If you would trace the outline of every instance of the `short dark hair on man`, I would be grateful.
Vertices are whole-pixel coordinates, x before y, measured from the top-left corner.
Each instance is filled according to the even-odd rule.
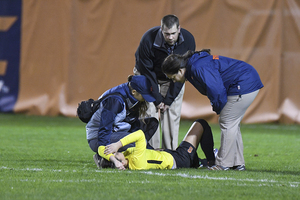
[[[179,18],[178,20],[177,16],[173,15],[167,15],[163,17],[161,21],[161,28],[163,29],[165,25],[168,29],[169,29],[173,27],[176,24],[177,29],[179,26]]]

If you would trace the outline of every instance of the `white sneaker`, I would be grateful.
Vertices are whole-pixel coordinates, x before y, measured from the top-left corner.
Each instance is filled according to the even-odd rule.
[[[214,152],[215,157],[217,157],[218,153],[218,149],[216,148],[213,150]]]
[[[214,166],[207,168],[210,170],[221,170],[226,171],[231,169],[228,167],[224,167],[220,165],[214,165]]]

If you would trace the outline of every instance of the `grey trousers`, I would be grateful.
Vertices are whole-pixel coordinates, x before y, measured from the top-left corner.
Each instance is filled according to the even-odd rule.
[[[156,132],[153,136],[149,143],[153,148],[159,148],[170,149],[175,150],[178,146],[178,138],[180,121],[181,111],[181,107],[185,88],[184,84],[180,92],[171,105],[170,108],[163,113],[160,113],[159,111],[153,103],[149,103],[149,107],[146,114],[150,117],[155,117],[160,123]],[[165,81],[158,81],[158,85],[160,93],[164,98],[169,88],[169,82]],[[135,75],[140,75],[140,72],[134,67],[133,71]],[[160,145],[161,141],[160,128],[162,131],[162,144]]]
[[[181,112],[181,108],[185,86],[185,84],[178,95],[170,106],[169,109],[162,113],[157,110],[155,105],[152,103],[150,103],[147,112],[151,117],[154,117],[159,120],[160,118],[160,125],[155,133],[149,143],[151,145],[155,148],[159,148],[175,150],[178,146],[178,139],[180,120]],[[160,93],[164,96],[165,96],[168,90],[169,86],[169,82],[165,82],[159,81],[159,85]],[[161,140],[160,132],[160,128],[162,132],[162,137],[161,148],[160,145],[160,138]]]
[[[221,131],[221,143],[216,160],[216,164],[225,167],[231,167],[245,164],[243,153],[243,144],[242,137],[240,129],[240,124],[245,113],[247,109],[251,104],[253,102],[259,91],[260,90],[247,94],[239,96],[240,95],[232,96],[227,96],[227,102],[225,106],[222,110],[219,117],[219,123]]]

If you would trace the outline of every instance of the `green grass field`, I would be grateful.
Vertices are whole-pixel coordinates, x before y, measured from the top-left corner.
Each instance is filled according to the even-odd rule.
[[[30,116],[10,114],[0,114],[0,199],[75,199],[176,199],[256,199],[300,199],[300,162],[299,158],[300,125],[285,125],[267,124],[245,125],[241,126],[244,144],[244,153],[247,170],[242,172],[232,171],[210,171],[206,169],[187,169],[165,170],[137,171],[109,169],[98,170],[92,158],[94,153],[90,150],[85,138],[85,125],[76,118]],[[217,124],[212,124],[212,129],[214,134],[215,146],[218,149],[220,142],[220,132]],[[180,140],[182,139],[192,122],[182,120],[180,130]]]

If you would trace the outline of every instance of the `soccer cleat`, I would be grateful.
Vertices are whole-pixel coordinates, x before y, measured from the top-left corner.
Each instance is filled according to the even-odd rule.
[[[245,171],[246,170],[245,165],[237,165],[239,166],[235,166],[231,169],[238,171]]]
[[[221,170],[226,171],[230,169],[229,167],[224,167],[220,165],[214,165],[214,166],[207,168],[210,170]]]
[[[214,152],[215,157],[217,157],[218,153],[218,149],[216,148],[213,150]]]
[[[208,163],[206,159],[203,159],[199,158],[199,167],[197,168],[203,168],[208,166]]]
[[[97,154],[96,153],[93,157],[93,158],[98,169],[99,169],[103,168],[101,166],[101,161],[104,159],[101,157]]]

